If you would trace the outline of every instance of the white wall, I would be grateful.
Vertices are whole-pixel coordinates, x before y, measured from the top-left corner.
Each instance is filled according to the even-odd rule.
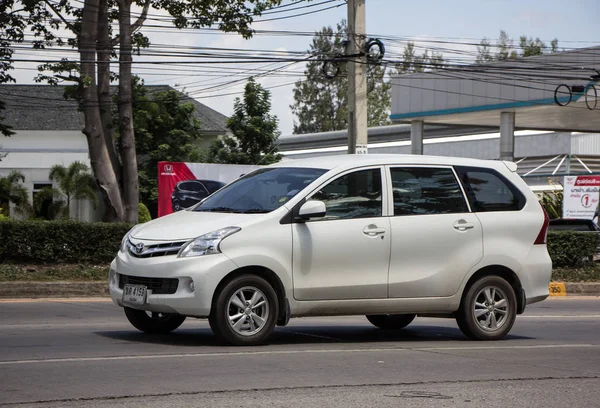
[[[30,192],[30,200],[32,200],[34,183],[51,183],[49,179],[49,171],[53,165],[62,165],[66,167],[77,160],[90,166],[87,142],[85,135],[78,131],[16,131],[16,134],[10,137],[0,137],[0,152],[9,154],[0,161],[0,176],[5,176],[14,170],[20,171],[27,178],[23,184]],[[100,208],[94,209],[92,204],[88,202],[72,202],[70,211],[73,218],[78,217],[84,221],[95,221],[100,219],[101,215]]]

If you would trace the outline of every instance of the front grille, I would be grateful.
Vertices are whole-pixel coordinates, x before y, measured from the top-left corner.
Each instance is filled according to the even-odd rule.
[[[170,255],[176,255],[184,244],[186,243],[186,241],[165,243],[162,244],[150,245],[147,246],[141,243],[137,244],[132,243],[130,240],[127,240],[127,247],[130,254],[135,257],[140,258],[146,258]]]
[[[152,290],[152,294],[174,294],[177,290],[179,282],[177,278],[154,278],[130,276],[119,274],[119,288],[124,289],[125,284],[140,285],[146,286],[148,290]]]

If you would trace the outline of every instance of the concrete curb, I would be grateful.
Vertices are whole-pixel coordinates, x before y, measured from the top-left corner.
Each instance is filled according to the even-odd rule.
[[[68,281],[46,282],[34,282],[19,281],[15,282],[0,282],[0,299],[5,298],[32,298],[73,297],[100,297],[109,295],[108,286],[108,282],[103,281],[95,282],[72,282]]]
[[[94,282],[75,282],[69,281],[47,282],[36,282],[18,281],[16,282],[0,282],[0,299],[54,298],[85,297],[108,297],[108,282],[104,281]],[[589,296],[600,296],[600,282],[574,283],[566,282],[552,282],[549,287],[550,292],[550,296],[570,296],[574,295]]]

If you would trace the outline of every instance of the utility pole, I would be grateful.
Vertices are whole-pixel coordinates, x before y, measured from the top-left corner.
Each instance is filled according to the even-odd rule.
[[[348,68],[348,153],[351,154],[357,153],[362,154],[367,154],[367,59],[365,50],[366,28],[365,5],[365,0],[347,0],[348,14],[348,37],[347,54],[349,55]]]

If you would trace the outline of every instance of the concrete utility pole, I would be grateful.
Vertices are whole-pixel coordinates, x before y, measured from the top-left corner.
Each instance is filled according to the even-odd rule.
[[[348,39],[347,54],[351,55],[348,65],[348,154],[356,153],[367,154],[367,59],[365,51],[366,28],[365,5],[365,0],[347,0],[348,14]],[[364,54],[358,58],[357,54]]]

